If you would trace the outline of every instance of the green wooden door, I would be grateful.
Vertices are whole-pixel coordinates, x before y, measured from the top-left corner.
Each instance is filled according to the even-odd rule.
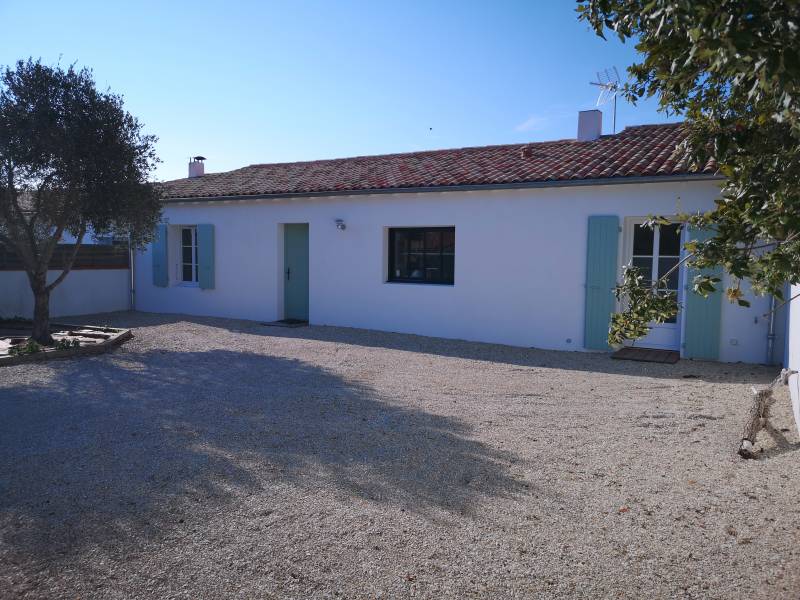
[[[611,316],[615,308],[614,288],[616,284],[616,276],[618,261],[619,218],[615,216],[590,216],[588,224],[586,276],[585,317],[584,346],[588,349],[609,350],[607,340]]]
[[[286,319],[308,320],[309,294],[309,224],[285,224],[284,229],[284,315]]]
[[[693,280],[699,271],[689,270],[687,274],[684,315],[684,358],[719,360],[721,309],[721,284],[717,284],[717,290],[706,298],[692,291]],[[713,232],[706,230],[691,229],[688,236],[690,240],[704,241],[712,237]],[[704,270],[702,274],[710,274],[721,278],[723,273],[721,266],[710,270]]]

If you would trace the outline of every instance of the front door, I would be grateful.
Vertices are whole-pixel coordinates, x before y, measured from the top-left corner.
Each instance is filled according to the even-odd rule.
[[[309,224],[284,224],[284,318],[303,321],[308,321],[309,293]]]
[[[646,280],[654,283],[679,262],[681,251],[681,233],[679,224],[672,224],[651,228],[645,227],[639,220],[629,223],[627,234],[629,263],[638,268]],[[680,332],[678,316],[662,324],[652,323],[649,335],[636,342],[636,346],[672,350],[680,350]],[[678,293],[680,268],[668,275],[667,289]]]

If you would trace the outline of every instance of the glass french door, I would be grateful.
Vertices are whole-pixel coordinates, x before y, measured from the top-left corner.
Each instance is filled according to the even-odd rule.
[[[661,225],[652,229],[644,226],[640,221],[630,223],[628,234],[628,255],[629,263],[640,270],[645,279],[654,283],[679,263],[681,252],[681,232],[678,224]],[[674,350],[679,350],[680,344],[679,318],[675,317],[664,323],[658,324],[652,323],[649,334],[644,338],[636,342],[636,346]],[[675,269],[667,278],[667,290],[679,293],[680,269]]]

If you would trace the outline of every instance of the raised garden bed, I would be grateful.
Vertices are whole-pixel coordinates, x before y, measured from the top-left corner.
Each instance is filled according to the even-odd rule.
[[[28,362],[66,358],[84,355],[99,354],[110,350],[131,338],[133,333],[128,329],[82,325],[61,324],[57,323],[51,324],[51,330],[54,341],[54,346],[42,346],[29,341],[31,323],[24,321],[0,321],[0,366],[8,366]]]

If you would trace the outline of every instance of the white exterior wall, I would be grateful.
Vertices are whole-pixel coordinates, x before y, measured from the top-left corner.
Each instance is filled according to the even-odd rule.
[[[520,190],[385,194],[167,205],[163,214],[170,225],[215,224],[215,290],[175,285],[176,252],[170,252],[170,286],[162,289],[152,284],[152,263],[149,249],[136,257],[137,310],[219,316],[268,321],[282,319],[282,223],[309,223],[310,273],[310,322],[562,350],[583,350],[584,312],[588,216],[599,215],[642,216],[711,209],[719,187],[715,181],[695,182],[557,187]],[[455,286],[387,283],[387,228],[398,226],[456,226]],[[761,318],[769,301],[759,297],[750,309],[724,305],[720,348],[722,361],[765,362],[767,320]],[[339,232],[333,221],[344,218],[347,229]]]
[[[789,306],[788,339],[786,344],[787,348],[787,366],[788,368],[800,371],[800,298],[791,302]],[[793,285],[790,290],[790,298],[800,294],[800,285]]]
[[[52,291],[50,303],[50,313],[52,317],[98,313],[125,310],[130,309],[130,271],[126,269],[92,269],[80,270],[76,269],[71,271],[60,285]],[[33,297],[25,271],[0,271],[0,316],[6,318],[16,316],[30,318],[33,313]],[[60,274],[60,270],[48,271],[48,280],[52,281]]]
[[[727,301],[723,294],[721,322],[720,357],[721,362],[738,362],[767,363],[767,339],[769,328],[770,296],[756,297],[750,292],[749,285],[743,283],[742,288],[752,305],[746,309]],[[776,337],[774,342],[771,363],[783,365],[786,340],[786,310],[776,310],[774,332]],[[728,286],[730,278],[725,275],[723,283]]]

